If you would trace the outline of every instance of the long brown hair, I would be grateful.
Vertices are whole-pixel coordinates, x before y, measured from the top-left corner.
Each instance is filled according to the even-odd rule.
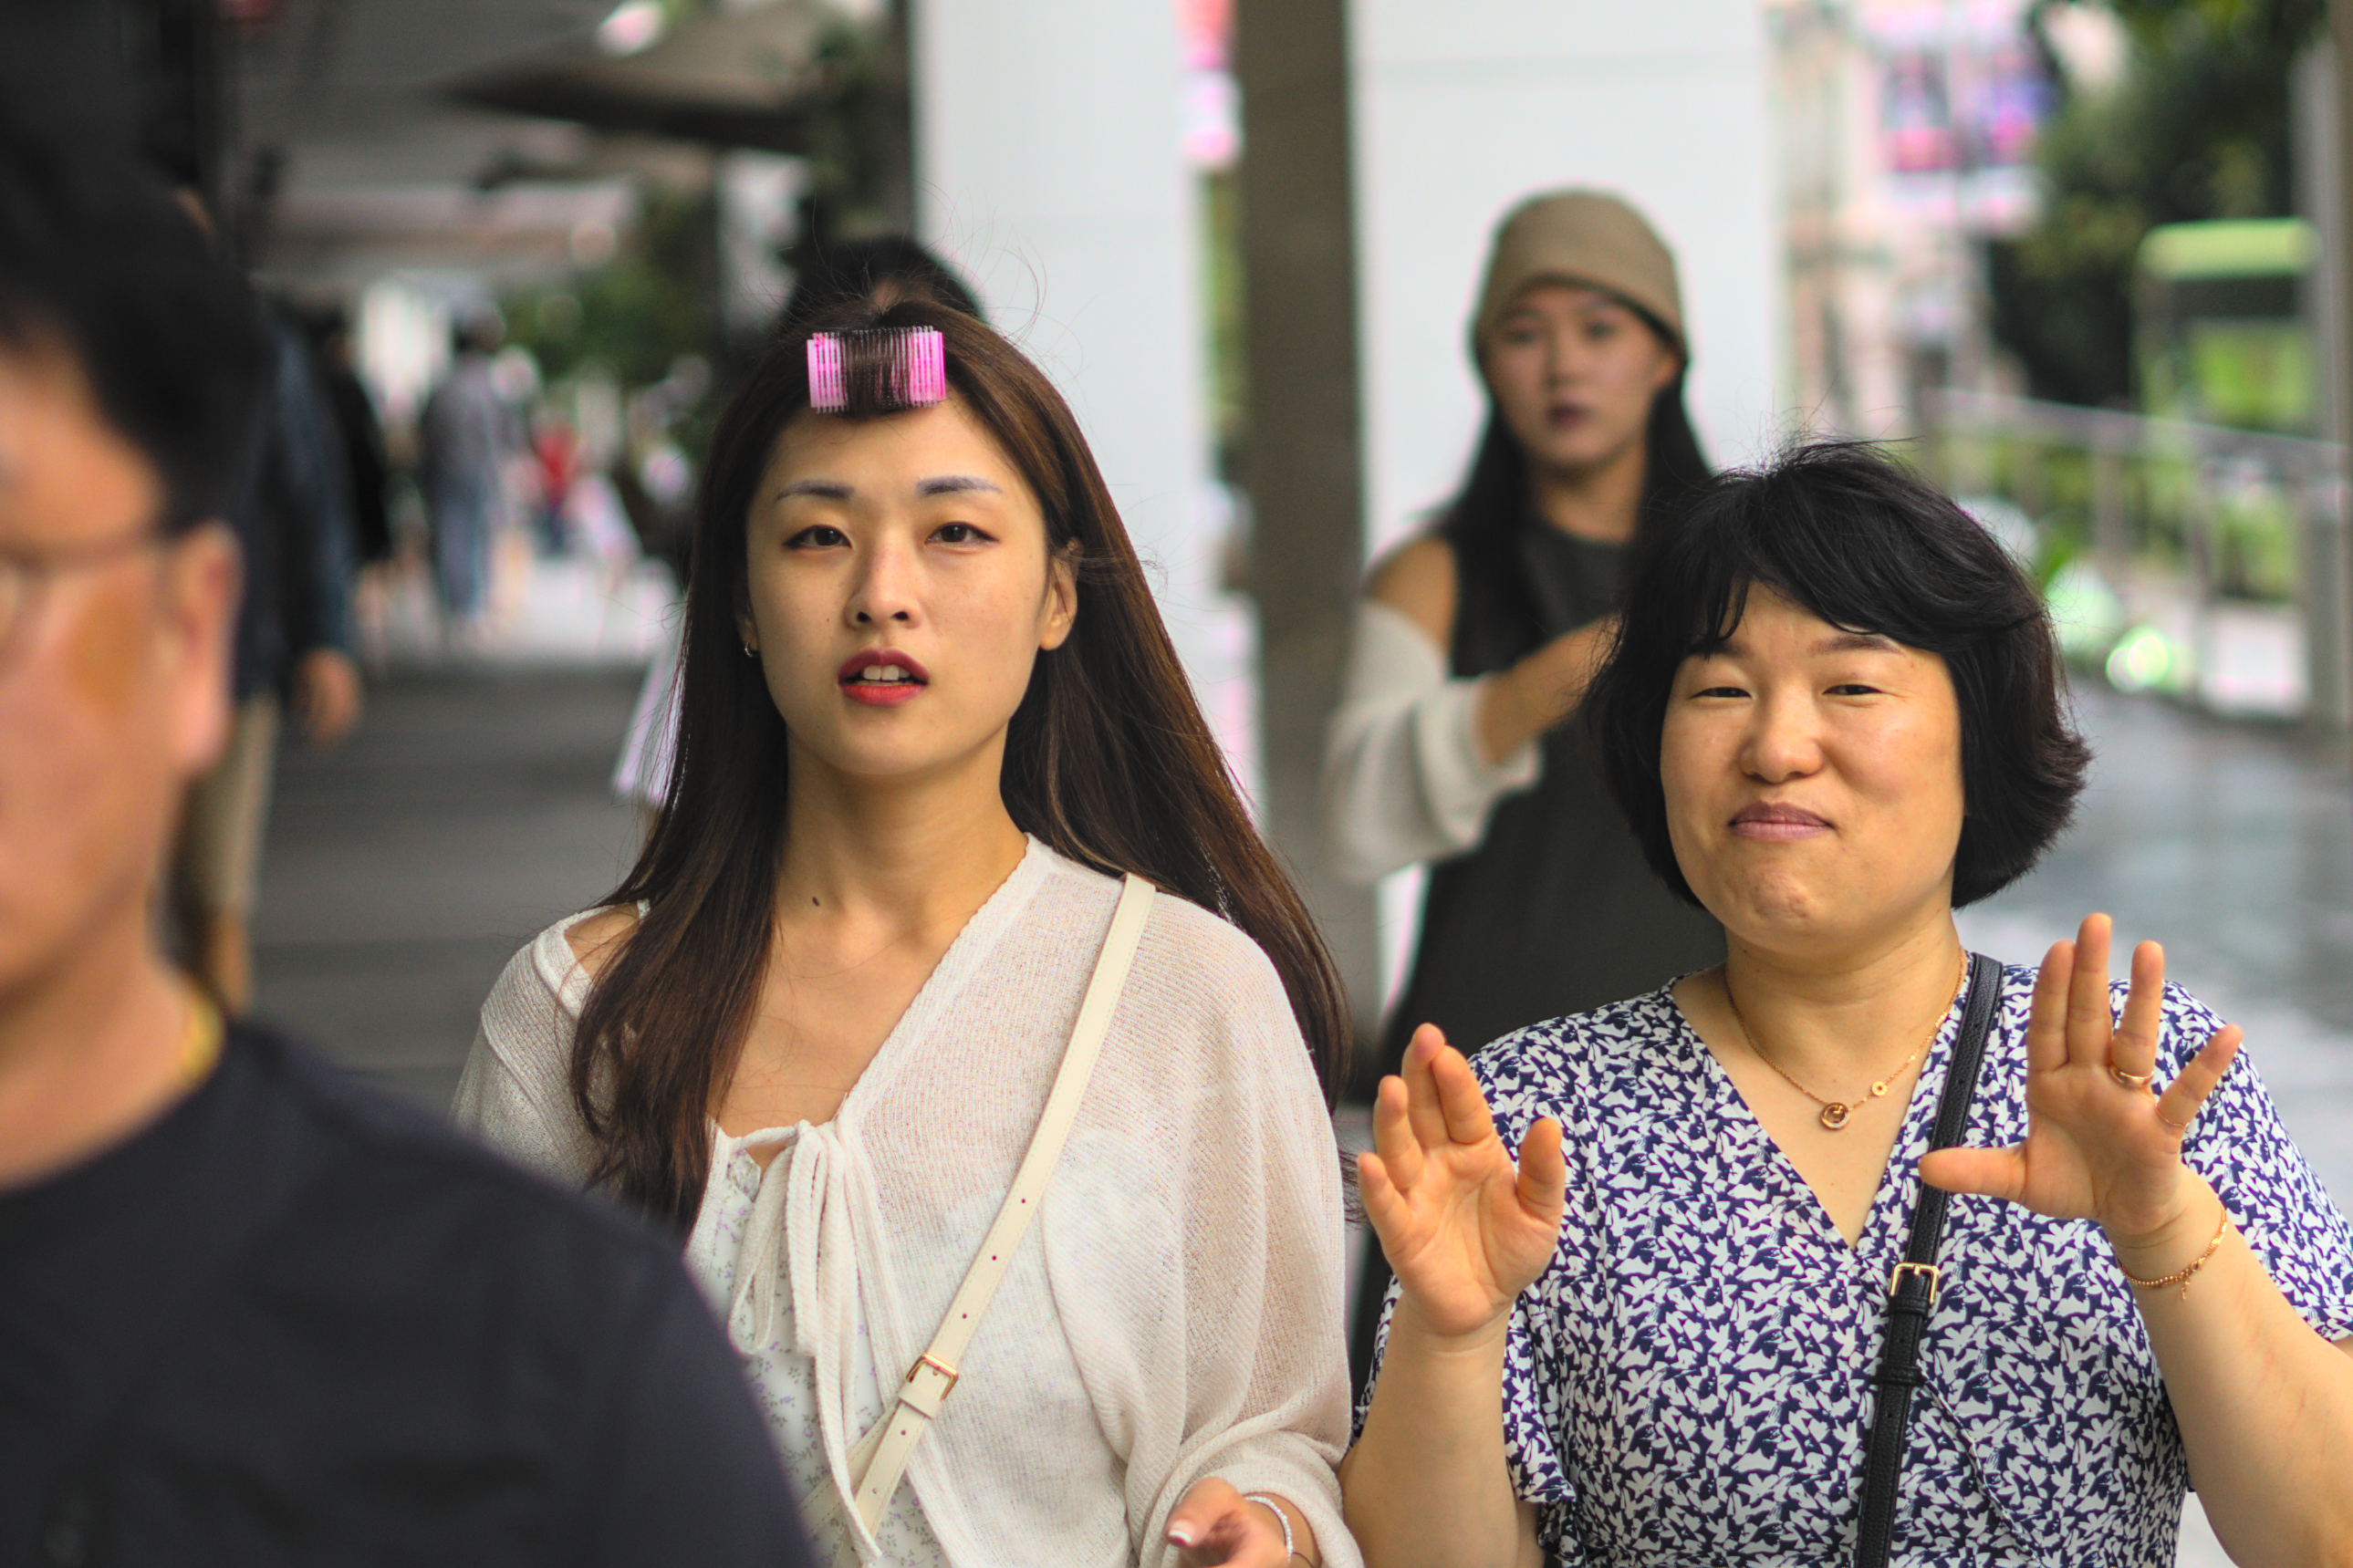
[[[595,984],[575,1037],[571,1092],[598,1150],[594,1181],[682,1230],[692,1223],[709,1173],[708,1119],[745,1039],[768,959],[786,820],[786,734],[756,662],[738,647],[737,616],[746,598],[746,526],[758,483],[784,426],[808,404],[805,332],[775,342],[732,398],[714,433],[701,490],[683,631],[680,729],[670,796],[637,862],[605,904],[649,903],[648,912]],[[931,327],[944,335],[950,388],[1020,471],[1041,505],[1050,549],[1074,559],[1082,589],[1073,633],[1058,649],[1041,652],[1008,731],[1000,789],[1013,822],[1062,855],[1111,875],[1133,872],[1225,918],[1258,942],[1280,974],[1329,1102],[1344,1075],[1348,1015],[1335,970],[1302,900],[1253,826],[1155,607],[1140,563],[1071,412],[1041,372],[983,322],[926,300],[910,300],[880,312],[856,306],[819,323],[828,329]],[[872,417],[868,381],[851,365],[852,417]]]

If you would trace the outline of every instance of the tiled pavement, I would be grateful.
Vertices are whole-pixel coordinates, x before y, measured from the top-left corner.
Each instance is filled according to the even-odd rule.
[[[319,753],[290,744],[283,758],[256,930],[258,1010],[311,1037],[352,1068],[438,1108],[448,1105],[485,994],[513,951],[554,918],[586,905],[617,882],[637,844],[638,818],[605,788],[640,676],[630,669],[506,668],[402,673],[372,689],[366,723],[343,748]]]

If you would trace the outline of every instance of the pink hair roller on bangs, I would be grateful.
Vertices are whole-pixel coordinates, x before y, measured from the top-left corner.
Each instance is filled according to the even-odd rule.
[[[857,374],[872,376],[876,411],[892,412],[934,405],[945,401],[947,391],[944,337],[936,328],[868,329],[841,334],[824,332],[813,334],[806,346],[810,408],[823,413],[841,413],[849,407],[849,384],[854,358]]]
[[[817,333],[807,343],[807,361],[810,407],[820,411],[838,412],[847,405],[843,372],[844,348],[839,337],[831,333]]]

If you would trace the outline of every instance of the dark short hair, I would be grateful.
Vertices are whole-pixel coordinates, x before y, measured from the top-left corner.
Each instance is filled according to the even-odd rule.
[[[244,466],[255,415],[269,373],[269,352],[249,289],[163,184],[123,153],[75,147],[0,124],[0,341],[22,349],[55,342],[79,362],[101,416],[154,466],[164,494],[162,526],[175,532],[224,510]]]
[[[2063,673],[2054,634],[2038,590],[2001,545],[1949,498],[1863,444],[1824,442],[1793,446],[1766,466],[1718,476],[1669,527],[1639,542],[1627,579],[1620,636],[1585,699],[1584,716],[1601,771],[1653,869],[1682,899],[1697,903],[1672,848],[1661,769],[1662,727],[1672,686],[1685,658],[1719,648],[1739,625],[1750,587],[1762,584],[1830,624],[1941,656],[1957,698],[1966,814],[1956,858],[1953,904],[1961,907],[1993,894],[2029,870],[2071,819],[2091,755],[2063,705]]]

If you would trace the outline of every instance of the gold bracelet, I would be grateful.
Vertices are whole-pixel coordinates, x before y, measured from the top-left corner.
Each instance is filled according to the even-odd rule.
[[[2146,1289],[2163,1289],[2179,1285],[2181,1298],[2186,1300],[2189,1279],[2206,1264],[2219,1248],[2231,1224],[2228,1209],[2224,1204],[2216,1232],[2205,1249],[2185,1268],[2156,1279],[2143,1279],[2133,1275],[2119,1263],[2120,1273],[2133,1285]]]

